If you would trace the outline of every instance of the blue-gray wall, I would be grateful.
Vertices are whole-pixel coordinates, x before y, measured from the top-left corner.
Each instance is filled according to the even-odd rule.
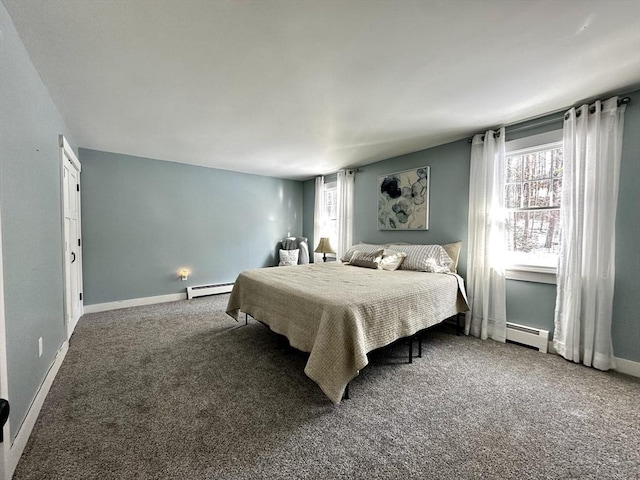
[[[470,147],[465,139],[444,145],[360,167],[355,177],[354,196],[354,242],[381,243],[400,241],[412,243],[439,244],[449,243],[461,240],[466,241],[467,231]],[[406,170],[421,166],[431,166],[429,231],[377,231],[377,180],[379,175]],[[313,225],[315,190],[314,179],[304,182],[304,235],[313,238]],[[462,275],[466,275],[466,245],[464,245],[459,262],[459,270]]]
[[[204,284],[233,282],[238,274],[245,269],[274,265],[277,242],[288,234],[302,235],[303,184],[300,182],[84,149],[79,150],[82,167],[82,218],[84,294],[85,305],[184,292],[187,286]],[[192,272],[186,282],[178,279],[178,271],[185,267]]]
[[[465,139],[418,152],[393,158],[362,167],[356,176],[355,185],[354,242],[364,241],[374,243],[401,241],[416,243],[446,243],[458,240],[465,241],[460,260],[460,272],[464,277],[466,269],[470,145]],[[637,244],[640,237],[640,90],[627,95],[632,99],[626,110],[618,212],[616,228],[616,276],[613,329],[614,352],[617,357],[640,362],[640,249]],[[427,232],[394,232],[377,230],[377,175],[424,166],[431,166],[430,226]],[[507,301],[507,314],[509,321],[553,331],[553,321],[556,291],[555,285],[509,280],[506,287]],[[507,141],[562,128],[562,114],[554,114],[507,129]],[[314,191],[313,180],[308,180],[304,185],[305,217],[305,235],[311,237],[313,233],[313,213]],[[534,128],[521,128],[544,122],[549,122]]]
[[[31,61],[4,6],[0,3],[0,201],[2,223],[2,240],[9,400],[11,405],[11,436],[13,440],[55,356],[65,339],[63,307],[62,235],[61,216],[59,135],[63,134],[73,143],[59,114]],[[38,340],[43,337],[43,356],[38,356]]]
[[[444,244],[466,239],[467,230],[470,147],[466,139],[362,167],[356,175],[354,195],[355,199],[354,228],[353,238],[356,243],[362,241],[381,243],[397,241],[426,244]],[[410,231],[402,232],[377,230],[377,176],[422,166],[430,166],[430,198],[429,231]],[[462,275],[466,275],[466,246],[462,250],[459,262],[459,270]],[[458,161],[450,161],[453,157]]]
[[[640,185],[640,91],[635,91],[630,95],[631,101],[625,112],[625,124],[620,177],[620,185],[616,226],[616,274],[612,332],[614,341],[614,353],[619,357],[635,361],[640,361]]]

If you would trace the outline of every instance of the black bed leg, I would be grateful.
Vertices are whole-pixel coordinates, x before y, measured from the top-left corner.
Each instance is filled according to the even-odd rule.
[[[422,356],[422,334],[418,334],[418,357],[421,358]]]
[[[349,383],[348,383],[345,388],[345,390],[342,399],[345,400],[349,400]]]
[[[245,325],[248,325],[248,315],[245,311]]]
[[[458,313],[456,317],[457,318],[456,333],[457,336],[460,336],[462,332],[462,321],[463,315],[462,313]]]

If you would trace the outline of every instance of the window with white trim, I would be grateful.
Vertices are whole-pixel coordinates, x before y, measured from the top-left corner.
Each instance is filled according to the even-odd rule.
[[[504,190],[507,219],[506,223],[507,269],[554,273],[556,268],[560,245],[560,216],[563,166],[563,153],[562,130],[517,140],[506,143],[505,181]]]
[[[337,181],[331,181],[326,183],[325,182],[323,201],[322,236],[328,237],[331,245],[335,251],[338,244],[338,230]]]

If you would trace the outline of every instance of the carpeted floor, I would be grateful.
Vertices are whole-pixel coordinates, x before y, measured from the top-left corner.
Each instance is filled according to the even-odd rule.
[[[305,354],[288,349],[284,340],[253,320],[242,326],[223,313],[228,295],[85,315],[72,338],[69,351],[50,392],[13,479],[33,479],[431,479],[640,479],[640,380],[615,373],[603,373],[519,346],[456,336],[451,327],[443,326],[426,337],[424,356],[408,365],[406,344],[372,353],[369,366],[351,384],[351,399],[335,407],[304,374]]]

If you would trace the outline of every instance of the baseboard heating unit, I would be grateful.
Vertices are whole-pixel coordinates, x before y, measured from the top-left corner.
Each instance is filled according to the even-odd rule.
[[[232,283],[228,283],[205,285],[187,287],[187,298],[191,299],[204,296],[207,296],[231,292],[234,284],[232,281]]]
[[[536,348],[542,353],[548,353],[548,343],[549,331],[507,322],[507,331],[506,340]]]

